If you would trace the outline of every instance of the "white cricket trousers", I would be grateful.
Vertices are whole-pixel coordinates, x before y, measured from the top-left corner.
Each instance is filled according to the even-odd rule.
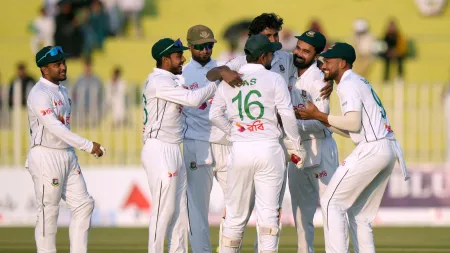
[[[88,193],[85,181],[79,165],[77,157],[73,149],[53,149],[42,146],[35,146],[30,151],[28,157],[28,170],[33,179],[38,211],[35,232],[35,238],[38,253],[56,253],[56,242],[57,222],[59,211],[59,205],[61,198],[66,202],[71,212],[71,219],[69,228],[70,244],[70,253],[86,253],[88,244],[88,235],[90,227],[90,222],[94,206],[94,200]]]
[[[208,217],[210,199],[210,195],[213,185],[213,177],[215,177],[222,189],[225,196],[226,187],[227,167],[228,156],[231,150],[231,146],[224,145],[200,141],[185,139],[183,145],[183,153],[184,159],[187,169],[187,188],[188,214],[189,224],[191,224],[189,233],[191,249],[193,253],[212,253],[210,241],[210,231]]]
[[[253,210],[253,203],[255,203],[257,217],[258,235],[259,233],[258,244],[259,252],[277,252],[278,247],[279,227],[279,211],[281,206],[279,201],[284,181],[284,177],[286,168],[284,152],[278,140],[266,140],[262,141],[242,142],[234,142],[232,148],[230,159],[228,164],[227,183],[227,188],[225,200],[226,208],[226,215],[223,227],[223,235],[220,239],[220,253],[240,252],[244,230]]]
[[[147,139],[142,150],[141,157],[144,168],[147,174],[150,191],[152,198],[152,206],[149,230],[148,253],[164,253],[164,242],[166,235],[168,240],[168,253],[187,253],[187,235],[188,227],[186,193],[186,169],[183,160],[180,145],[178,144],[167,143],[157,139]]]
[[[320,146],[321,160],[319,165],[312,167],[304,168],[303,170],[299,169],[291,162],[289,162],[288,174],[289,188],[291,197],[292,211],[297,233],[297,253],[314,253],[314,226],[313,221],[319,201],[336,170],[339,165],[337,144],[333,138],[330,136],[320,140]]]
[[[375,253],[375,248],[371,224],[375,218],[389,179],[396,160],[394,148],[394,141],[386,139],[382,139],[377,141],[366,143],[360,143],[337,169],[320,201],[323,213],[324,227],[326,242],[326,253],[344,253],[349,252],[349,244],[348,227],[346,217],[348,214],[348,221],[351,225],[354,248],[356,253]]]

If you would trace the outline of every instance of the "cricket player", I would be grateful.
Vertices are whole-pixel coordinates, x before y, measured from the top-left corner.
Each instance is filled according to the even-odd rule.
[[[288,178],[293,214],[297,232],[298,246],[297,253],[314,253],[314,227],[313,220],[319,201],[319,197],[323,195],[325,189],[339,164],[337,146],[331,132],[324,124],[317,120],[301,120],[300,115],[296,113],[299,131],[307,154],[307,158],[303,170],[298,170],[293,163],[289,163],[288,172],[289,176]],[[316,60],[319,53],[324,50],[326,43],[326,39],[324,35],[319,32],[310,30],[295,38],[298,39],[296,47],[293,52],[293,63],[297,69],[295,77],[291,79],[289,86],[292,102],[294,109],[303,108],[309,100],[313,102],[321,112],[328,114],[330,110],[329,105],[329,99],[322,99],[320,95],[320,91],[327,83],[322,72],[317,66]]]
[[[249,37],[258,34],[263,34],[272,42],[279,42],[279,33],[282,29],[283,19],[275,13],[262,13],[253,20],[249,27]],[[207,78],[211,81],[223,80],[228,83],[233,84],[243,82],[238,71],[241,67],[247,63],[245,54],[232,59],[223,66],[212,68],[207,74]],[[294,75],[297,70],[293,63],[293,54],[285,51],[276,51],[273,56],[273,60],[271,64],[271,71],[280,74],[284,79],[287,86],[291,77],[294,77]],[[331,83],[328,83],[321,91],[321,95],[324,98],[328,98],[331,94],[333,88]]]
[[[183,106],[184,135],[183,150],[184,160],[187,167],[187,194],[189,219],[190,223],[195,225],[191,226],[189,233],[191,249],[195,253],[211,253],[210,234],[208,219],[210,196],[213,184],[213,177],[215,177],[225,194],[226,186],[226,169],[227,160],[231,147],[224,132],[210,123],[209,118],[209,113],[213,97],[199,106]],[[217,42],[211,29],[203,25],[197,25],[190,28],[187,33],[188,46],[192,55],[192,59],[183,69],[183,76],[185,80],[185,88],[192,90],[196,90],[206,86],[210,83],[205,77],[207,72],[212,68],[217,66],[216,61],[211,59],[214,45]]]
[[[330,127],[332,131],[349,136],[356,145],[356,147],[337,169],[320,200],[323,214],[327,253],[338,253],[349,252],[348,227],[345,216],[348,215],[351,230],[355,236],[353,241],[355,252],[374,253],[375,249],[371,224],[375,217],[394,166],[396,158],[399,160],[405,179],[409,179],[400,146],[396,141],[385,110],[381,101],[368,81],[362,77],[352,72],[352,65],[356,58],[354,49],[351,45],[344,43],[336,43],[320,56],[325,57],[322,68],[326,80],[334,80],[337,84],[337,90],[343,116],[329,115],[320,111],[312,102],[308,101],[306,107],[300,108],[301,119],[315,119]]]
[[[219,243],[221,253],[241,252],[243,232],[253,209],[253,202],[256,206],[258,241],[259,252],[277,252],[278,247],[280,216],[280,196],[283,187],[286,164],[284,152],[280,142],[282,131],[279,127],[277,119],[278,112],[284,125],[284,129],[292,147],[290,152],[301,160],[297,163],[300,169],[303,165],[306,153],[302,146],[288,89],[282,76],[270,71],[273,53],[281,48],[281,42],[270,42],[266,36],[259,34],[250,37],[245,44],[245,51],[248,64],[243,65],[238,71],[242,73],[243,85],[239,88],[234,89],[224,85],[219,86],[214,99],[210,113],[210,119],[214,125],[218,127],[228,134],[233,145],[228,166],[227,189],[225,198],[226,210],[225,221]]]
[[[175,41],[169,38],[164,38],[155,43],[152,48],[152,55],[156,62],[156,69],[149,75],[144,88],[143,100],[144,106],[144,132],[143,136],[144,146],[141,154],[143,165],[147,175],[153,202],[149,231],[149,238],[148,253],[163,253],[165,236],[168,236],[168,252],[187,252],[187,238],[188,226],[192,227],[187,217],[186,186],[186,170],[180,147],[183,137],[182,106],[188,106],[197,107],[213,96],[217,88],[215,83],[211,82],[204,87],[197,90],[184,89],[185,84],[181,75],[184,61],[183,51],[189,49],[183,45],[179,39]]]
[[[263,13],[255,18],[249,26],[249,36],[260,34],[264,35],[272,42],[279,42],[279,33],[282,29],[283,19],[274,13]],[[211,69],[207,74],[207,78],[211,81],[223,80],[228,83],[233,84],[242,83],[241,74],[237,72],[243,65],[247,64],[246,55],[233,58],[223,66],[221,66]],[[295,74],[297,70],[293,63],[293,54],[283,51],[274,51],[273,59],[271,63],[271,71],[280,74],[283,78],[287,86],[291,78],[295,78]],[[325,99],[330,96],[333,88],[330,82],[325,87],[321,89],[321,96]],[[280,207],[283,200],[285,188],[285,184],[284,183],[280,200]],[[255,241],[255,250],[257,250],[257,241]],[[288,170],[285,170],[285,177],[286,179]],[[290,161],[286,158],[286,162]]]
[[[27,102],[28,116],[30,128],[30,149],[27,160],[26,166],[33,180],[38,210],[35,232],[35,238],[38,253],[56,253],[56,242],[57,222],[59,211],[59,203],[62,198],[67,204],[71,212],[71,220],[69,228],[70,248],[70,253],[86,253],[91,216],[94,208],[94,200],[89,194],[74,149],[75,148],[91,153],[98,157],[103,156],[104,150],[98,143],[85,139],[70,131],[71,101],[65,87],[59,84],[66,79],[67,68],[65,60],[67,56],[59,46],[48,46],[41,49],[36,55],[36,64],[40,69],[42,76],[30,91]]]

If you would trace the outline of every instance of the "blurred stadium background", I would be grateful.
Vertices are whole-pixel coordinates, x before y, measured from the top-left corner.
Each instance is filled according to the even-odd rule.
[[[166,0],[144,0],[141,15],[142,34],[131,26],[125,28],[123,35],[106,37],[102,50],[87,50],[93,71],[103,85],[96,85],[100,94],[85,107],[81,106],[71,120],[73,131],[106,147],[107,157],[98,160],[83,152],[77,152],[90,192],[97,201],[92,223],[96,226],[147,226],[151,203],[146,178],[140,160],[142,124],[141,91],[146,78],[155,65],[150,53],[151,46],[159,39],[165,37],[180,38],[185,42],[188,28],[197,24],[207,25],[214,31],[218,42],[214,48],[213,58],[225,57],[229,44],[223,35],[232,24],[248,21],[264,12],[275,12],[284,19],[283,36],[297,35],[309,28],[313,20],[317,21],[329,41],[344,41],[354,44],[354,21],[359,18],[365,18],[375,39],[382,40],[389,20],[394,16],[407,43],[407,56],[404,61],[404,74],[402,78],[395,78],[396,66],[392,66],[391,79],[385,82],[383,60],[375,55],[366,77],[374,86],[386,109],[397,137],[403,147],[407,163],[412,173],[412,178],[408,183],[403,182],[399,173],[393,174],[375,225],[390,226],[450,226],[450,181],[448,142],[449,127],[446,123],[449,93],[447,87],[450,80],[450,11],[446,0],[362,0],[282,1],[192,0],[188,1]],[[31,24],[45,3],[54,12],[56,0],[17,0],[2,2],[0,36],[0,227],[19,226],[32,226],[35,220],[34,197],[31,178],[23,167],[29,147],[29,134],[26,110],[21,105],[20,91],[10,95],[11,84],[17,91],[22,88],[16,77],[18,64],[23,62],[29,75],[37,80],[41,74],[35,64],[34,53],[30,44],[36,31]],[[65,85],[73,92],[86,91],[75,84],[85,71],[85,59],[81,57],[68,60],[68,80]],[[123,117],[117,118],[116,97],[111,95],[110,82],[113,70],[119,66],[126,86],[119,99],[123,105]],[[214,186],[210,222],[217,224],[223,207],[221,192]],[[31,230],[24,229],[14,234],[5,233],[19,246],[24,241],[33,246]],[[440,233],[449,234],[449,229],[439,230],[414,230],[424,235],[422,242],[441,241]],[[336,136],[341,160],[353,149],[352,141]],[[86,0],[68,0],[86,5],[75,16],[88,23],[92,6]],[[288,192],[285,201],[283,222],[288,226],[294,224],[290,212],[290,202]],[[432,243],[438,249],[424,248],[419,252],[450,252],[450,244]],[[0,252],[32,252],[8,246],[2,235],[0,242]],[[60,225],[68,225],[70,214],[62,202]],[[332,94],[332,112],[340,113],[337,95]],[[294,230],[289,229],[293,245],[280,252],[294,252]],[[389,242],[387,248],[401,248],[403,244],[393,242],[379,234]],[[104,238],[94,237],[92,243],[107,244]],[[123,252],[145,252],[145,239],[142,248]],[[413,235],[404,244],[417,241]],[[316,224],[321,225],[320,215],[316,215]],[[238,43],[242,43],[243,36],[236,36]],[[14,236],[27,232],[27,237]],[[66,241],[61,250],[67,249]],[[108,6],[113,0],[105,0]],[[81,104],[83,95],[78,95]],[[189,52],[184,55],[189,60]]]

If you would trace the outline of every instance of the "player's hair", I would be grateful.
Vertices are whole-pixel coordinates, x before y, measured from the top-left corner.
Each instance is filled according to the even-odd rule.
[[[256,58],[249,55],[246,55],[246,59],[247,63],[255,63],[257,62],[259,57]]]
[[[249,27],[248,37],[249,36],[250,36],[258,34],[263,31],[267,28],[272,28],[278,31],[282,30],[283,20],[281,17],[274,13],[264,13],[259,16],[256,17],[251,23]]]

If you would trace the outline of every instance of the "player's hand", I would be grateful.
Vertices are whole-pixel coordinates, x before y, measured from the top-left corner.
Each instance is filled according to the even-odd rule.
[[[223,69],[221,73],[222,80],[223,80],[227,83],[232,87],[238,87],[242,85],[243,81],[241,78],[242,74],[238,73],[238,72],[227,69]]]
[[[295,164],[298,169],[303,169],[306,156],[306,151],[303,146],[304,145],[301,145],[299,150],[289,150],[288,148],[288,153],[292,162]]]
[[[93,142],[93,150],[92,148],[91,154],[93,154],[96,158],[101,157],[104,155],[105,150],[99,143]]]
[[[330,96],[333,90],[333,81],[328,81],[327,84],[319,91],[321,92],[320,95],[323,99],[329,99]]]
[[[302,119],[300,113],[300,112],[298,108],[294,108],[294,112],[297,119]]]
[[[300,115],[301,119],[305,120],[316,119],[316,117],[315,117],[318,112],[320,112],[316,106],[315,105],[315,104],[308,100],[306,106],[302,108],[296,109]]]

